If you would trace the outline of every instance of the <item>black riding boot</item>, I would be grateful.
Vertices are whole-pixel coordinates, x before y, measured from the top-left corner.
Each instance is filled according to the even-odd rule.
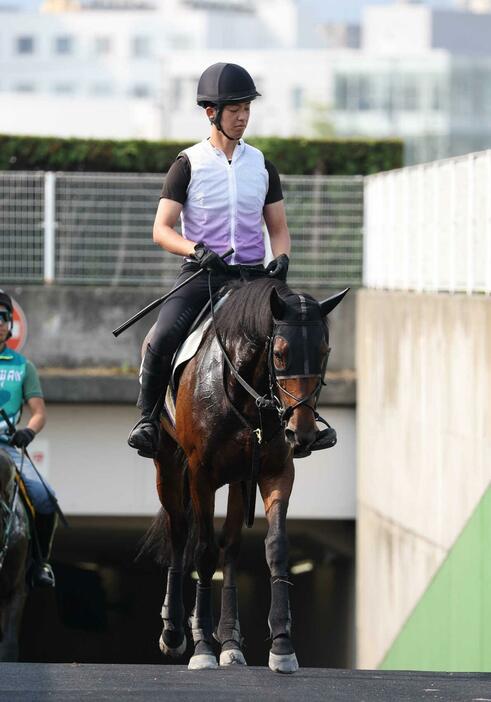
[[[128,444],[133,448],[137,449],[140,455],[152,458],[158,449],[159,431],[160,427],[158,405],[162,399],[170,378],[172,358],[157,355],[148,344],[143,363],[141,381],[141,390],[138,405],[142,411],[142,417],[132,430],[128,438]]]
[[[54,535],[57,523],[57,513],[44,514],[36,513],[34,524],[35,533],[33,536],[33,564],[31,570],[31,586],[45,588],[55,587],[55,577],[51,566],[48,561],[50,556]]]

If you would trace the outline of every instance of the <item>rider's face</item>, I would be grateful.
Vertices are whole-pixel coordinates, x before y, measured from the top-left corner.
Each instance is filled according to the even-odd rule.
[[[6,342],[8,335],[10,327],[10,323],[6,317],[6,313],[8,314],[7,308],[0,304],[0,345]]]
[[[229,136],[235,139],[240,139],[242,136],[248,124],[250,113],[250,102],[241,102],[241,103],[226,105],[223,109],[221,119],[221,125],[224,132]]]

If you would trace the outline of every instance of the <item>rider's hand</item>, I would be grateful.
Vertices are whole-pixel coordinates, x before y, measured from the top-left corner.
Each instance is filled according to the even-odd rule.
[[[268,265],[265,270],[268,276],[278,278],[283,281],[286,281],[288,271],[289,263],[289,258],[287,254],[282,254],[271,261]]]
[[[35,436],[35,432],[29,428],[25,428],[16,430],[12,436],[9,443],[13,446],[19,448],[26,448],[31,442]]]
[[[200,268],[215,273],[225,273],[228,269],[227,265],[220,257],[217,253],[202,243],[197,243],[192,256],[198,263]]]

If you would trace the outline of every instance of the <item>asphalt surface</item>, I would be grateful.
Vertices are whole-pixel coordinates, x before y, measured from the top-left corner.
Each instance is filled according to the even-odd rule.
[[[0,702],[51,702],[88,700],[95,702],[107,700],[148,702],[161,699],[167,702],[209,700],[216,702],[232,702],[249,700],[275,702],[491,702],[491,673],[453,673],[361,671],[306,668],[293,675],[286,676],[275,674],[262,667],[232,668],[213,671],[188,671],[186,666],[0,663]]]

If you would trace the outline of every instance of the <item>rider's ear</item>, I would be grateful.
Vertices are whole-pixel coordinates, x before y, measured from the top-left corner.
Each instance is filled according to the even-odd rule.
[[[343,299],[347,293],[351,288],[347,288],[342,291],[331,296],[325,300],[319,303],[321,310],[322,316],[324,317],[328,315]]]
[[[285,309],[285,303],[278,293],[277,294],[276,288],[272,288],[270,296],[270,305],[273,316],[276,320],[281,320]]]

